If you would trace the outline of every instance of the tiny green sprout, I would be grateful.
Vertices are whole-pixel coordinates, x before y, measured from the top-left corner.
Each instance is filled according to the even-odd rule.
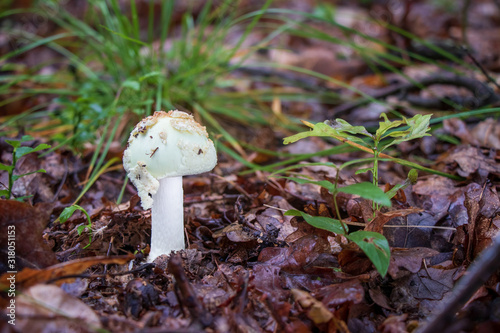
[[[88,248],[91,244],[92,240],[92,225],[91,220],[89,215],[85,209],[78,205],[75,204],[73,205],[65,208],[61,213],[59,217],[59,219],[60,223],[64,223],[73,215],[76,210],[78,210],[84,213],[87,219],[88,223],[89,224],[77,226],[77,229],[78,235],[81,235],[85,229],[87,229],[89,233],[89,244],[87,244],[84,248],[84,249]]]
[[[18,175],[15,175],[14,173],[18,160],[23,156],[31,153],[50,148],[50,145],[46,144],[40,144],[34,148],[25,146],[21,146],[22,143],[28,141],[33,140],[32,136],[26,135],[19,140],[5,140],[6,143],[13,147],[12,160],[10,165],[0,163],[0,170],[8,172],[8,185],[1,184],[5,189],[0,190],[0,197],[4,197],[7,199],[11,199],[14,182],[23,177],[36,173],[45,173],[46,171],[42,169]],[[31,196],[24,196],[16,198],[14,200],[21,201]]]
[[[408,174],[408,179],[412,185],[415,185],[417,182],[418,175],[418,171],[415,169],[411,169]]]
[[[395,186],[385,194],[390,198],[393,198],[399,190],[403,190],[411,184],[412,185],[416,184],[418,176],[418,171],[414,169],[411,169],[408,174],[407,179],[402,183]]]

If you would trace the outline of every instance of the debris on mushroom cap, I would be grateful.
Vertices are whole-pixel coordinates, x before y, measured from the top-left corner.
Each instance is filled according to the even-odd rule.
[[[153,202],[151,197],[157,192],[159,184],[157,180],[162,178],[195,174],[210,171],[217,163],[216,151],[212,141],[208,137],[205,127],[197,123],[192,116],[187,113],[175,110],[167,112],[159,111],[139,122],[131,133],[128,142],[128,146],[124,153],[123,160],[124,167],[128,174],[130,179],[137,189],[144,209],[150,208]]]
[[[127,170],[129,177],[136,188],[138,192],[139,197],[141,198],[141,202],[144,209],[152,208],[153,200],[153,195],[158,191],[159,185],[159,181],[155,178],[147,171],[145,162],[139,161],[135,166]]]

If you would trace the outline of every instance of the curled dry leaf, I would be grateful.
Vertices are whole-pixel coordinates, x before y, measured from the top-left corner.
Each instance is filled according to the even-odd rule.
[[[500,149],[500,122],[492,118],[488,118],[474,126],[473,128],[469,129],[463,120],[457,119],[447,119],[443,121],[443,128],[449,133],[461,139],[462,143],[489,148]]]
[[[86,269],[94,265],[101,264],[125,264],[136,257],[132,254],[124,256],[108,257],[104,256],[90,257],[71,261],[51,266],[45,269],[34,269],[26,268],[24,269],[16,275],[16,286],[17,290],[29,287],[39,283],[43,283],[61,277],[69,275],[75,275],[83,273]],[[7,273],[0,277],[0,288],[4,289],[8,284],[7,278],[9,278],[11,274]],[[61,279],[56,281],[56,284],[60,284],[74,280],[72,279]]]
[[[444,157],[441,161],[449,165],[458,164],[457,173],[463,177],[468,177],[472,174],[477,172],[480,177],[487,177],[489,174],[500,175],[500,164],[492,157],[484,155],[480,149],[472,146],[459,146],[448,155]]]

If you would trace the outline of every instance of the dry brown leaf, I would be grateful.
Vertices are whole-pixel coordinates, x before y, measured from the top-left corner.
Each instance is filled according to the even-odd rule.
[[[448,155],[441,161],[447,164],[458,164],[457,173],[463,177],[468,177],[472,174],[477,172],[479,176],[486,177],[490,174],[500,175],[500,164],[491,157],[484,155],[479,148],[477,148],[470,146],[459,146]]]
[[[69,275],[75,275],[83,273],[86,269],[94,265],[101,264],[125,264],[136,257],[132,254],[128,254],[130,255],[122,256],[108,257],[104,256],[90,257],[71,261],[51,266],[45,269],[34,269],[26,268],[15,275],[16,279],[16,288],[19,290],[32,286],[36,284],[46,282],[61,277]],[[9,282],[7,278],[11,277],[11,273],[5,273],[0,278],[0,288],[8,288]],[[56,281],[56,284],[61,284],[65,282],[70,282],[74,279],[61,279]]]
[[[333,314],[328,310],[324,304],[316,299],[307,292],[297,289],[292,289],[291,292],[296,302],[300,303],[300,306],[307,310],[307,316],[316,324],[321,324],[329,322],[333,318]]]
[[[100,320],[94,311],[88,306],[78,299],[66,293],[58,287],[53,285],[35,285],[16,297],[16,329],[20,332],[79,332],[93,332],[102,328]]]
[[[383,233],[383,229],[384,225],[394,218],[399,217],[406,216],[410,214],[422,212],[424,210],[417,208],[408,208],[410,209],[405,209],[392,211],[384,213],[377,211],[375,218],[368,222],[365,228],[366,231],[371,231],[381,233]]]
[[[400,276],[401,267],[404,269],[403,274],[406,272],[417,273],[422,267],[423,259],[437,255],[440,252],[430,248],[417,247],[413,248],[392,248],[390,267],[389,265],[388,271],[389,275],[394,279],[398,279]]]
[[[15,267],[3,267],[2,273],[6,271],[19,271],[25,267],[38,268],[42,268],[58,263],[54,253],[45,243],[42,237],[42,233],[48,222],[54,205],[51,203],[42,203],[32,206],[30,204],[13,200],[0,200],[0,228],[5,231],[0,234],[0,244],[2,244],[0,251],[2,263],[7,263],[8,247],[8,235],[7,230],[15,232],[15,247],[16,263]]]

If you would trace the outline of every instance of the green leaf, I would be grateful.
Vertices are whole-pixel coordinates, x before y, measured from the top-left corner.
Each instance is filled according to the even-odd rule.
[[[330,127],[322,123],[318,123],[314,125],[314,126],[311,130],[304,132],[298,133],[294,135],[287,137],[284,138],[284,144],[288,144],[293,143],[299,140],[307,137],[316,136],[327,136],[338,135],[338,133]]]
[[[403,182],[403,183],[395,185],[395,186],[385,193],[389,198],[393,198],[400,189],[402,189],[406,188],[409,184],[409,183],[408,179]]]
[[[5,140],[5,142],[15,148],[19,148],[21,145],[21,141],[17,140]]]
[[[387,136],[393,137],[397,136],[398,138],[383,147],[381,150],[385,150],[387,147],[398,144],[402,142],[408,141],[426,136],[431,136],[427,133],[430,129],[430,126],[429,126],[431,115],[424,115],[418,114],[413,117],[409,119],[404,119],[409,127],[408,131],[400,131],[392,132]]]
[[[10,172],[14,169],[14,166],[10,165],[6,165],[2,163],[0,163],[0,170]]]
[[[390,260],[390,249],[389,244],[386,238],[381,234],[374,232],[360,230],[352,233],[346,236],[348,239],[358,245],[361,249],[367,256],[373,264],[382,277],[385,277],[389,266]]]
[[[33,197],[33,195],[26,195],[28,196],[23,196],[15,198],[14,200],[17,201],[22,202],[26,199]]]
[[[337,187],[332,183],[326,180],[316,181],[302,178],[294,177],[277,177],[288,179],[296,182],[300,184],[313,184],[321,186],[325,188],[331,192],[331,193],[340,192],[357,195],[363,198],[374,201],[375,203],[390,207],[391,203],[390,198],[378,187],[371,183],[367,182],[358,183],[350,185],[343,187]]]
[[[356,175],[364,173],[369,171],[373,171],[373,168],[371,167],[367,168],[364,168],[356,170],[355,173]]]
[[[9,194],[9,191],[7,190],[0,190],[0,196],[5,196],[6,198]]]
[[[27,154],[50,148],[51,146],[47,144],[39,144],[38,146],[34,148],[30,147],[20,147],[16,150],[15,154],[17,159]]]
[[[358,195],[363,198],[371,200],[376,203],[386,206],[391,206],[391,202],[389,197],[378,187],[371,183],[367,182],[363,182],[361,183],[357,183],[353,184],[343,187],[338,187],[337,190],[339,192]]]
[[[123,88],[129,88],[135,91],[139,91],[140,89],[140,82],[133,80],[127,80],[123,82],[122,85]]]
[[[330,137],[338,139],[339,136],[346,139],[357,143],[366,147],[370,147],[361,139],[354,136],[341,131],[338,131],[330,126],[324,123],[318,123],[309,131],[300,133],[284,138],[284,144],[288,144],[293,143],[299,140],[304,138],[313,136],[314,137]]]
[[[402,121],[403,120],[390,121],[385,113],[382,113],[380,116],[384,118],[384,122],[379,122],[379,129],[377,129],[376,134],[377,139],[380,140],[383,136],[389,129],[397,127],[402,125],[406,122],[404,120]]]
[[[85,209],[80,206],[75,204],[75,205],[70,206],[65,208],[61,213],[59,217],[59,219],[61,223],[65,223],[74,213],[77,210],[79,210],[83,212],[86,216],[89,223],[90,224],[91,224],[91,220],[89,215],[88,214]]]
[[[283,214],[289,216],[299,216],[303,217],[305,221],[313,227],[329,231],[334,233],[339,234],[345,235],[344,228],[343,230],[342,224],[339,220],[331,218],[318,216],[312,216],[306,213],[296,210],[289,210]]]
[[[24,142],[29,141],[35,139],[30,135],[23,135],[21,138],[20,142]]]
[[[326,119],[325,124],[331,127],[338,132],[347,132],[353,134],[359,134],[364,135],[368,137],[373,138],[372,134],[368,132],[364,126],[353,126],[343,119],[338,118],[332,121]]]
[[[19,175],[13,175],[13,177],[12,175],[13,181],[17,181],[19,178],[30,175],[36,173],[46,173],[46,170],[42,169],[41,169],[34,171]]]
[[[87,225],[81,225],[77,227],[77,231],[78,235],[81,235],[84,230],[89,226]]]

